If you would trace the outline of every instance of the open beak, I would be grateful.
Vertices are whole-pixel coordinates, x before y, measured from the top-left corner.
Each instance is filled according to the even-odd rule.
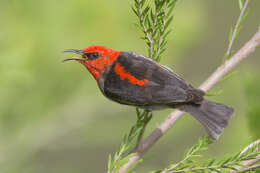
[[[72,57],[70,58],[65,59],[61,62],[71,61],[70,60],[82,61],[82,59],[78,58],[74,57],[76,58]]]
[[[83,50],[73,49],[69,49],[62,52],[66,53],[68,52],[71,53],[69,52],[75,53],[81,55],[85,54],[84,53]],[[84,60],[76,57],[70,57],[72,58],[68,58],[62,61],[64,62],[72,60],[76,60],[77,61]]]

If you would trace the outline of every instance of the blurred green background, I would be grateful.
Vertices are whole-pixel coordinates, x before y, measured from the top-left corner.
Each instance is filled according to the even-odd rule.
[[[64,173],[105,172],[106,168],[108,155],[116,151],[120,144],[123,135],[127,133],[136,119],[134,108],[113,103],[103,97],[91,75],[80,65],[76,63],[60,63],[70,55],[61,53],[65,49],[74,48],[79,49],[92,45],[105,45],[115,49],[127,51],[134,51],[146,54],[146,48],[144,42],[139,39],[142,33],[138,30],[134,24],[137,20],[131,9],[132,1],[112,0],[78,0],[74,1],[62,0],[46,0],[42,1],[28,0],[0,0],[0,58],[0,173]],[[161,63],[167,65],[196,87],[213,72],[220,63],[227,46],[227,40],[230,28],[235,22],[239,14],[238,0],[184,0],[180,0],[177,5],[168,46]],[[219,141],[211,145],[206,153],[208,157],[220,157],[228,153],[233,153],[241,149],[251,141],[260,137],[260,112],[259,108],[260,92],[260,48],[236,69],[236,73],[232,78],[217,85],[212,91],[224,90],[221,95],[209,98],[226,104],[235,108],[235,114]],[[163,168],[170,162],[179,160],[185,150],[196,142],[198,137],[206,133],[191,116],[184,116],[177,123],[148,153],[149,159],[137,168],[137,172],[145,172],[149,170]],[[243,28],[234,46],[234,51],[242,46],[254,33],[259,25],[260,13],[260,1],[250,1],[249,8],[249,15],[243,24]],[[157,111],[152,121],[148,126],[146,134],[152,131],[166,116],[171,110]]]

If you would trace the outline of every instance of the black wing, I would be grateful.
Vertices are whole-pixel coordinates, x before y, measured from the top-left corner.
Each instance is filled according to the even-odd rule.
[[[154,61],[145,57],[145,56],[132,52],[133,53],[126,52],[122,52],[113,64],[109,71],[106,75],[104,83],[104,94],[109,98],[113,100],[122,104],[133,105],[137,106],[156,105],[179,104],[185,102],[191,101],[192,97],[191,90],[196,90],[177,75],[166,68],[160,65]],[[136,79],[140,81],[149,81],[144,85],[131,83],[130,79],[124,76],[120,76],[116,69],[118,64],[124,69],[124,73],[128,73]]]

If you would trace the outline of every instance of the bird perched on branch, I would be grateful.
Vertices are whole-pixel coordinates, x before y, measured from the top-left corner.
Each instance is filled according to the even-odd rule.
[[[138,53],[117,51],[103,46],[91,46],[81,50],[73,49],[66,50],[65,52],[72,52],[81,55],[81,58],[74,57],[63,60],[66,61],[74,60],[85,66],[95,79],[103,95],[112,100],[121,104],[129,105],[142,108],[148,110],[155,110],[167,108],[177,108],[190,114],[198,120],[203,126],[208,134],[213,140],[217,140],[223,130],[227,125],[231,115],[233,113],[233,109],[225,105],[213,102],[210,101],[204,98],[205,93],[201,90],[195,88],[172,71],[153,60]]]

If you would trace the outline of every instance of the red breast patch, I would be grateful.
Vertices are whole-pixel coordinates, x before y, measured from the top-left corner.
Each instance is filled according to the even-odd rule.
[[[140,80],[136,78],[125,70],[123,66],[121,66],[119,62],[116,62],[114,69],[114,72],[119,75],[121,80],[128,80],[129,83],[137,85],[142,86],[146,85],[149,81],[150,80],[144,79]]]

